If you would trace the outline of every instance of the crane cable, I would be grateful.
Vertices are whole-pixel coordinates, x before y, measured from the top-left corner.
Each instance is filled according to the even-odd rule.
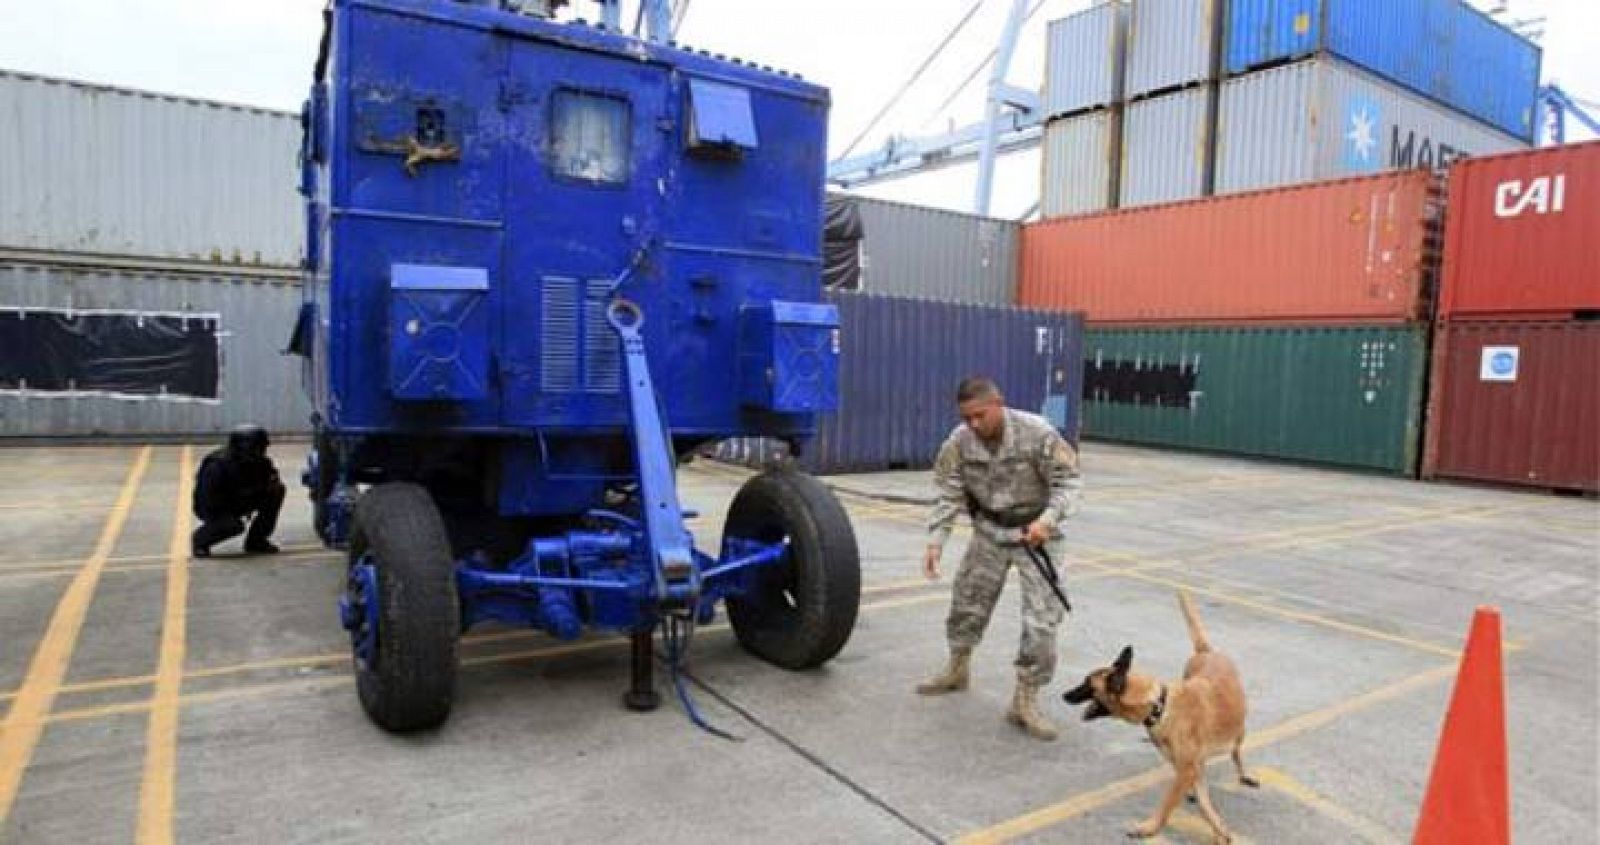
[[[981,62],[977,64],[940,105],[933,110],[922,124],[924,129],[941,115],[966,89],[977,77],[980,73],[994,61],[998,52],[998,46],[991,50]],[[1027,13],[1023,21],[1024,26],[1042,7],[1047,0],[1037,0]]]
[[[848,157],[891,109],[895,106],[910,87],[916,82],[932,63],[965,27],[983,4],[983,0],[975,0],[969,9],[932,51],[851,142],[835,161]]]

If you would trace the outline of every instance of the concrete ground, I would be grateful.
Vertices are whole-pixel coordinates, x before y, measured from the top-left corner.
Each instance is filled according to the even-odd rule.
[[[822,670],[793,675],[745,656],[721,623],[701,631],[693,652],[694,695],[708,719],[742,738],[730,743],[694,729],[674,701],[647,716],[620,709],[628,657],[615,639],[566,643],[506,630],[476,633],[465,647],[457,708],[442,731],[402,739],[374,729],[357,705],[334,605],[342,575],[338,556],[315,546],[304,496],[293,490],[279,533],[282,556],[186,561],[186,479],[202,447],[13,448],[0,457],[0,842],[500,842],[721,842],[1112,841],[1156,804],[1168,774],[1137,727],[1080,721],[1058,701],[1060,691],[1131,643],[1142,668],[1168,678],[1179,674],[1188,648],[1173,589],[1190,587],[1214,641],[1240,663],[1251,702],[1249,762],[1265,788],[1242,791],[1215,768],[1216,804],[1240,842],[1404,842],[1415,824],[1464,635],[1476,605],[1497,604],[1504,616],[1513,827],[1520,842],[1593,841],[1597,830],[1597,571],[1600,567],[1600,510],[1593,501],[1091,444],[1082,458],[1089,494],[1073,529],[1069,587],[1078,608],[1062,629],[1062,664],[1045,704],[1065,729],[1058,743],[1032,742],[1005,723],[1018,616],[1014,586],[1006,593],[966,694],[923,700],[910,689],[943,658],[942,623],[950,588],[918,578],[924,473],[832,478],[854,519],[864,566],[863,614],[843,655]],[[711,545],[744,471],[703,463],[686,470],[682,483],[703,547]],[[1185,807],[1161,838],[1168,843],[1209,840],[1196,812]],[[275,450],[286,477],[296,476],[301,448]]]

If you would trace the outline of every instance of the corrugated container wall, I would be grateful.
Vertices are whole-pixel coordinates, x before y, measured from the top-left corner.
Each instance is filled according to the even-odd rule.
[[[1119,0],[1113,0],[1050,23],[1047,32],[1046,76],[1043,93],[1044,117],[1049,118],[1113,104],[1122,99],[1126,42],[1127,5]]]
[[[1426,172],[1403,172],[1031,224],[1023,227],[1020,302],[1025,307],[1083,311],[1092,322],[1285,320],[1316,321],[1380,320],[1393,322],[1426,319],[1438,236],[1437,179]]]
[[[839,306],[841,323],[840,400],[838,412],[821,418],[817,437],[803,450],[801,466],[815,473],[861,472],[929,467],[939,446],[959,422],[953,393],[963,377],[982,373],[998,381],[1010,406],[1046,414],[1069,439],[1076,443],[1081,395],[1083,326],[1080,315],[843,293],[829,297]],[[716,453],[725,459],[756,464],[773,455],[750,441],[730,441]]]
[[[1104,110],[1050,121],[1044,127],[1040,216],[1050,218],[1100,211],[1114,206],[1122,123],[1119,110]]]
[[[1436,338],[1423,475],[1600,492],[1600,322],[1476,322],[1441,323]]]
[[[1527,144],[1338,61],[1317,59],[1261,71],[1226,81],[1221,87],[1215,191],[1221,193],[1336,178],[1391,169],[1442,168],[1459,157],[1523,149]]]
[[[1131,100],[1156,92],[1162,92],[1212,78],[1217,41],[1214,37],[1218,7],[1226,0],[1134,0],[1131,7],[1128,35],[1126,81],[1126,97]]]
[[[1525,141],[1533,139],[1541,49],[1459,0],[1231,0],[1226,61],[1229,73],[1234,74],[1316,53],[1333,53],[1403,87]]]
[[[250,421],[277,433],[303,433],[309,430],[310,407],[301,390],[301,359],[280,354],[288,341],[301,300],[300,286],[291,282],[229,277],[223,269],[212,275],[73,268],[0,262],[0,305],[23,307],[212,313],[220,314],[221,360],[220,403],[152,399],[132,400],[101,397],[0,396],[0,437],[135,436],[215,435]]]
[[[1177,328],[1163,329],[1089,330],[1084,350],[1085,384],[1083,433],[1085,437],[1367,468],[1406,475],[1415,473],[1420,433],[1426,353],[1426,326],[1358,327]]]
[[[1569,317],[1579,312],[1600,312],[1600,141],[1508,155],[1471,159],[1452,167],[1440,315],[1445,318],[1524,315]]]
[[[154,257],[230,264],[299,266],[303,237],[296,157],[300,142],[299,118],[294,115],[49,79],[0,71],[0,147],[0,248]]]
[[[866,292],[886,295],[911,296],[950,301],[1009,305],[1015,298],[1017,272],[1019,223],[861,197],[857,199],[864,234],[861,242],[862,282]]]
[[[1131,103],[1127,106],[1120,180],[1120,207],[1126,208],[1201,197],[1204,193],[1210,135],[1208,107],[1212,89],[1201,87]]]

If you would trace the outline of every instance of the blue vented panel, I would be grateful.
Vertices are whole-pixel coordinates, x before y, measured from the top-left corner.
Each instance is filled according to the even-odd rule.
[[[542,278],[541,346],[540,374],[542,391],[548,393],[577,391],[580,382],[580,372],[578,351],[580,335],[578,281],[572,278],[549,276]]]

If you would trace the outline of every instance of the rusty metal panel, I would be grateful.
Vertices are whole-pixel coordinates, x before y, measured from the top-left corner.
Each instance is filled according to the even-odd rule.
[[[1083,11],[1050,23],[1047,30],[1046,78],[1042,97],[1044,116],[1048,118],[1114,104],[1122,100],[1128,6],[1119,0],[1108,0]]]
[[[1427,319],[1437,247],[1437,182],[1428,173],[1413,171],[1041,222],[1023,227],[1019,303],[1025,307],[1085,311],[1090,322],[1209,321],[1410,321]]]
[[[95,396],[0,395],[0,437],[93,437],[214,435],[246,422],[260,424],[277,433],[303,433],[309,430],[310,407],[301,388],[301,359],[280,354],[289,339],[302,297],[298,283],[229,275],[221,271],[205,274],[58,266],[0,262],[0,306],[19,307],[210,313],[220,314],[221,362],[220,401],[206,402],[147,399],[134,400]]]
[[[1440,301],[1441,318],[1504,316],[1569,318],[1578,312],[1600,311],[1600,142],[1589,142],[1507,155],[1469,159],[1451,168],[1445,256]]]
[[[1544,488],[1600,491],[1600,322],[1556,321],[1461,321],[1440,324],[1436,334],[1423,475],[1506,483]]]
[[[301,258],[303,228],[296,156],[301,141],[298,115],[0,71],[0,134],[5,151],[0,164],[0,247],[104,255],[152,257],[245,266],[297,267]]]
[[[862,285],[866,292],[896,296],[909,296],[948,301],[1008,305],[1015,299],[1018,227],[1016,222],[861,197],[856,198],[864,232],[861,243]]]

